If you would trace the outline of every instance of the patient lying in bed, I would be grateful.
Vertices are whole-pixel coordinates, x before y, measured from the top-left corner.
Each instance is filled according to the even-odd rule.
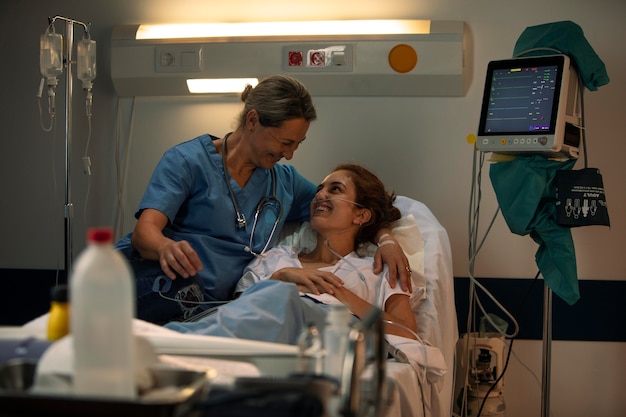
[[[395,196],[388,194],[378,178],[358,165],[341,165],[323,180],[311,205],[311,227],[317,234],[316,247],[310,251],[284,246],[277,247],[252,262],[246,269],[238,287],[242,294],[238,299],[218,309],[217,313],[192,323],[171,323],[165,327],[181,331],[294,344],[300,332],[308,322],[315,322],[319,328],[324,327],[327,305],[342,303],[357,317],[362,317],[374,305],[384,310],[384,319],[396,325],[387,325],[386,332],[415,339],[416,325],[409,301],[409,294],[388,284],[386,268],[380,275],[372,272],[373,259],[359,257],[356,252],[360,245],[372,238],[381,227],[389,227],[392,222],[400,218],[400,211],[392,205]]]
[[[342,165],[324,179],[311,206],[311,227],[316,233],[316,245],[310,252],[287,246],[278,246],[253,261],[246,269],[238,287],[242,292],[239,298],[217,309],[217,313],[206,316],[195,322],[172,322],[165,326],[178,332],[234,337],[281,343],[296,344],[298,335],[308,323],[314,322],[320,329],[324,327],[329,304],[344,303],[356,318],[362,317],[373,305],[379,307],[384,311],[385,329],[389,342],[402,351],[402,356],[415,367],[419,365],[426,366],[428,379],[435,379],[445,373],[445,364],[439,351],[417,342],[415,315],[411,308],[410,295],[388,284],[386,268],[381,274],[373,274],[371,258],[357,256],[357,249],[372,237],[380,227],[387,227],[400,217],[400,212],[393,205],[394,196],[387,193],[383,185],[373,174],[356,165]]]

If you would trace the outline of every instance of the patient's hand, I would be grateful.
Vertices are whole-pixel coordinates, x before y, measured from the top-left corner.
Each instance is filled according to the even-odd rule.
[[[288,267],[290,268],[284,268],[273,273],[270,279],[294,283],[298,286],[299,291],[306,293],[310,293],[318,295],[322,293],[334,294],[334,289],[339,288],[343,286],[343,281],[333,273],[319,270],[318,269],[298,268]]]

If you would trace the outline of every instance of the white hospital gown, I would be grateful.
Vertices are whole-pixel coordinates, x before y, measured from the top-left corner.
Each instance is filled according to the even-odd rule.
[[[398,294],[410,295],[401,289],[399,285],[392,289],[388,282],[388,270],[386,266],[381,274],[373,274],[373,258],[369,257],[362,258],[353,252],[341,259],[333,266],[321,268],[319,270],[332,272],[344,281],[344,287],[371,304],[384,309],[384,304],[391,295]],[[289,246],[276,246],[261,257],[258,257],[245,268],[243,276],[237,285],[236,292],[242,292],[257,282],[269,279],[274,272],[287,267],[302,268],[302,264],[299,259],[297,249]],[[331,295],[327,294],[316,295],[312,294],[305,294],[309,297],[314,298],[325,304],[340,304],[341,302]]]

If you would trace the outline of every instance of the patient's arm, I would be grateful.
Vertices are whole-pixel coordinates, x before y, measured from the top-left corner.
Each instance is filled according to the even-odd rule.
[[[410,276],[410,272],[406,268],[410,265],[406,256],[398,242],[392,237],[390,229],[385,228],[380,230],[376,237],[379,244],[374,256],[374,274],[382,272],[384,263],[387,265],[389,270],[388,281],[391,287],[394,289],[398,279],[400,282],[400,287],[406,292],[412,292],[412,288]],[[388,244],[381,244],[384,242],[388,242]],[[383,238],[383,242],[379,241]]]
[[[417,330],[414,313],[411,309],[409,302],[409,296],[402,294],[394,294],[388,298],[384,307],[383,319],[406,326],[414,332]],[[343,287],[336,290],[334,296],[347,306],[350,311],[361,319],[373,305],[345,288]],[[385,333],[392,334],[412,339],[416,339],[415,335],[401,327],[385,323]]]

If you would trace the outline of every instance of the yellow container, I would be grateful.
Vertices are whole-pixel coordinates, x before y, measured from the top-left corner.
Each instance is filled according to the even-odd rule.
[[[63,337],[69,333],[70,328],[68,293],[67,285],[58,285],[53,288],[51,292],[51,307],[49,313],[47,332],[47,339],[50,341],[55,341]]]

